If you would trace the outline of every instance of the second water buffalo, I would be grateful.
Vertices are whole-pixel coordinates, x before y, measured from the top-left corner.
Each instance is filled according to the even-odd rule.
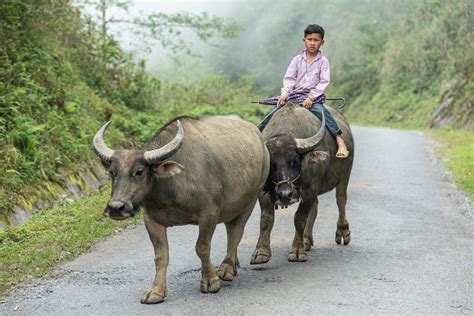
[[[329,109],[336,120],[342,131],[342,135],[350,152],[350,156],[345,159],[336,158],[337,145],[333,137],[326,131],[324,114],[321,121],[307,109],[296,104],[288,104],[275,113],[263,131],[264,136],[270,155],[270,171],[268,180],[265,186],[266,193],[261,195],[259,200],[262,211],[260,226],[260,236],[251,260],[251,264],[259,264],[268,262],[271,256],[270,236],[273,225],[275,208],[279,205],[284,208],[291,204],[300,202],[294,218],[295,234],[288,260],[302,262],[307,260],[306,250],[310,249],[313,244],[313,227],[318,211],[318,196],[335,188],[336,192],[337,205],[339,210],[335,239],[338,244],[342,243],[349,244],[351,236],[346,215],[347,189],[352,167],[354,152],[354,143],[351,131],[348,123],[341,113],[333,109]]]

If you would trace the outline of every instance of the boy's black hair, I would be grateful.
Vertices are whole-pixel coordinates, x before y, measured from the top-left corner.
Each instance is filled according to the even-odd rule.
[[[304,31],[304,35],[306,38],[306,35],[313,34],[315,33],[320,34],[322,39],[324,39],[325,30],[320,26],[315,24],[311,24],[307,26]]]

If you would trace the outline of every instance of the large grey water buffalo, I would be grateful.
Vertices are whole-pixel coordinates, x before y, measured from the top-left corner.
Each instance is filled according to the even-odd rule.
[[[310,249],[313,244],[313,227],[318,211],[318,200],[317,196],[336,188],[336,196],[339,213],[335,240],[339,245],[342,241],[347,245],[350,241],[350,232],[345,209],[347,198],[347,188],[351,172],[354,154],[354,143],[350,128],[343,115],[334,109],[329,109],[342,130],[342,135],[350,152],[350,156],[344,160],[335,157],[337,148],[334,138],[325,130],[325,117],[322,117],[323,123],[313,114],[308,110],[296,104],[288,104],[275,113],[263,131],[265,142],[270,154],[270,173],[264,188],[264,193],[259,198],[261,209],[260,236],[255,250],[251,259],[252,264],[267,263],[271,257],[270,236],[274,221],[274,212],[278,205],[284,208],[298,201],[300,202],[294,218],[295,234],[288,260],[303,262],[307,260],[306,250]]]
[[[143,149],[123,150],[113,150],[106,145],[103,139],[104,132],[110,122],[103,125],[96,134],[93,141],[95,151],[109,171],[112,179],[112,188],[111,197],[103,214],[114,219],[122,219],[135,215],[138,206],[142,205],[144,209],[144,222],[155,251],[156,275],[153,284],[145,293],[141,302],[150,304],[162,302],[167,295],[166,275],[169,256],[167,237],[167,228],[176,225],[195,224],[199,226],[199,234],[195,249],[202,263],[201,271],[202,275],[200,290],[205,293],[216,293],[220,288],[220,279],[231,281],[236,274],[239,263],[237,256],[237,247],[241,239],[245,225],[251,213],[269,172],[269,155],[259,131],[254,125],[239,119],[215,116],[197,119],[186,117],[175,120],[158,130]],[[227,255],[217,271],[212,264],[210,258],[211,241],[216,224],[225,223],[228,238]]]

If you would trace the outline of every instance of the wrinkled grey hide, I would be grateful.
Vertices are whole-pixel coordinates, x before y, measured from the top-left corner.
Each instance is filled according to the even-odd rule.
[[[261,134],[254,125],[234,117],[230,118],[213,116],[199,119],[181,118],[160,129],[146,145],[144,149],[122,150],[111,150],[102,139],[107,124],[96,133],[93,144],[97,154],[110,172],[113,182],[111,197],[104,212],[105,215],[115,219],[122,219],[134,215],[138,206],[143,206],[145,224],[155,250],[156,275],[153,284],[145,293],[141,303],[161,303],[167,295],[166,274],[169,258],[167,236],[167,228],[176,225],[194,224],[199,226],[199,235],[196,245],[196,251],[202,263],[202,277],[200,289],[205,293],[216,293],[220,288],[219,278],[230,281],[236,274],[239,263],[237,256],[237,247],[240,241],[246,224],[267,177],[269,169],[269,156]],[[228,237],[227,255],[217,271],[210,261],[210,248],[212,236],[218,223],[225,223]]]

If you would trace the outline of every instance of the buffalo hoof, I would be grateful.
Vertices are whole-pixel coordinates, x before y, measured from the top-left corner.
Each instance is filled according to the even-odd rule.
[[[262,264],[267,263],[270,259],[271,255],[272,254],[263,252],[262,250],[257,249],[253,252],[250,264]]]
[[[313,241],[312,237],[310,238],[305,237],[304,240],[304,245],[305,251],[309,251],[312,247],[313,245]]]
[[[289,256],[288,257],[288,261],[293,262],[306,262],[307,260],[307,256],[305,252],[304,251],[300,249],[298,252],[298,250],[290,252]]]
[[[220,289],[220,281],[218,277],[216,275],[215,277],[209,278],[202,278],[200,286],[200,289],[202,293],[217,293]]]
[[[227,263],[222,263],[219,268],[217,272],[218,277],[222,280],[227,281],[232,281],[237,273],[237,270],[231,265]]]
[[[142,305],[143,304],[155,304],[162,303],[167,295],[167,291],[159,293],[161,292],[160,291],[157,287],[153,287],[149,289],[145,292],[145,293],[141,300]]]
[[[348,228],[344,229],[340,229],[338,228],[335,235],[335,240],[337,244],[341,244],[342,240],[343,240],[344,245],[348,245],[350,243],[351,239],[351,233],[349,229]]]

